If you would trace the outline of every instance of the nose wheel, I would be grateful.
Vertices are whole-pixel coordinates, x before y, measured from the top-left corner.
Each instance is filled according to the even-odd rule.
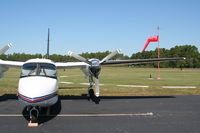
[[[93,78],[91,75],[89,78],[90,87],[89,85],[88,92],[88,96],[87,94],[88,98],[88,102],[90,99],[97,104],[99,104],[100,100],[99,95],[99,87],[97,87],[96,86],[96,91],[95,93],[93,89],[92,89],[94,84]],[[99,85],[97,85],[96,84],[96,82],[95,83],[95,85],[97,86]],[[98,80],[95,79],[95,81],[96,81]]]
[[[39,111],[38,107],[31,107],[29,108],[30,118],[30,122],[28,124],[29,127],[33,127],[38,126],[38,121]]]

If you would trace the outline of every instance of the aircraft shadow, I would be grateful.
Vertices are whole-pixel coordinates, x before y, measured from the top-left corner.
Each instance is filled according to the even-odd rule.
[[[98,98],[103,99],[148,99],[163,98],[177,98],[174,96],[166,95],[166,96],[164,95],[162,96],[101,96]],[[82,96],[77,96],[69,95],[59,96],[61,100],[77,100],[88,99],[88,98],[86,94],[82,94]]]
[[[162,98],[176,98],[176,96],[168,95],[160,95],[155,96],[100,96],[100,99],[147,99]],[[87,94],[82,94],[81,96],[67,95],[61,95],[59,96],[60,100],[77,100],[88,99]],[[5,101],[10,99],[17,100],[18,98],[16,94],[5,94],[1,96],[0,97],[0,101]]]
[[[5,101],[10,99],[17,100],[18,98],[16,94],[5,94],[1,96],[0,97],[0,101]]]
[[[89,88],[87,87],[59,87],[59,89],[70,89],[68,90],[78,89]]]
[[[168,98],[177,98],[174,96],[168,96],[170,95],[162,96],[101,96],[97,98],[95,95],[92,95],[89,99],[87,96],[87,94],[82,94],[82,96],[73,96],[69,95],[68,97],[68,95],[60,96],[60,99],[63,100],[82,100],[87,99],[89,101],[91,101],[95,103],[95,104],[99,104],[101,100],[108,99],[114,100],[117,99],[115,100],[120,99],[153,99]]]
[[[63,95],[59,96],[59,99],[57,103],[52,106],[51,107],[50,111],[50,115],[47,115],[47,108],[41,108],[38,120],[39,120],[39,124],[41,124],[49,121],[56,117],[61,111],[62,107],[61,102],[61,100],[90,100],[95,103],[98,104],[99,104],[100,100],[107,99],[148,99],[170,98],[177,98],[174,96],[141,96],[102,96],[98,97],[100,98],[98,102],[95,96],[94,96],[89,99],[88,98],[86,94],[82,94],[82,96],[67,95]],[[15,95],[17,94],[6,94],[2,96],[0,96],[0,102],[3,101],[9,100],[11,99],[16,100],[19,98]],[[23,117],[28,121],[30,121],[29,114],[28,110],[27,112],[27,107],[24,107],[22,111]]]

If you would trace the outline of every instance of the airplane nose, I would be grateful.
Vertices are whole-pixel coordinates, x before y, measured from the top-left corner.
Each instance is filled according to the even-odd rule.
[[[25,96],[32,97],[38,97],[46,95],[53,93],[57,91],[58,87],[57,79],[50,78],[44,77],[38,77],[34,76],[32,77],[26,77],[22,78],[19,80],[18,91],[19,93]]]

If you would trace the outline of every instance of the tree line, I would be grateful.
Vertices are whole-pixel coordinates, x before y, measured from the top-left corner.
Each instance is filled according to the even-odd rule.
[[[162,68],[200,68],[200,54],[197,47],[192,45],[179,45],[181,46],[176,46],[170,49],[160,48],[160,58],[182,57],[184,57],[186,58],[186,60],[178,61],[162,62],[161,65]],[[32,54],[18,53],[14,53],[12,54],[8,54],[0,55],[0,59],[4,60],[21,61],[25,61],[29,59],[36,58],[45,58],[45,54],[44,56],[41,54]],[[130,57],[128,56],[123,54],[119,54],[112,58],[115,60],[118,59],[140,59],[157,58],[158,55],[156,54],[158,53],[157,49],[154,50],[142,52],[134,53]],[[76,59],[67,55],[52,54],[49,58],[54,61],[57,62],[70,62],[77,61]],[[92,58],[97,58],[101,60],[102,59],[110,53],[110,51],[106,51],[104,52],[88,53],[88,52],[80,54],[82,56],[89,59]],[[133,65],[131,66],[144,67],[157,67],[157,63],[147,63],[143,64]]]
[[[180,61],[176,61],[164,62],[160,63],[161,67],[164,68],[200,68],[200,54],[197,47],[192,45],[183,45],[179,46],[176,46],[170,49],[161,48],[160,51],[160,58],[165,58],[180,57],[184,57],[187,59]],[[158,53],[157,49],[156,49],[152,51],[141,52],[135,53],[137,54],[132,54],[131,59],[144,58],[156,58]],[[157,67],[157,63],[152,63],[154,64],[146,64],[143,66],[152,67]]]

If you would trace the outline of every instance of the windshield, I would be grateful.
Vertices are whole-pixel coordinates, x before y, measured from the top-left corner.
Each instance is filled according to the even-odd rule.
[[[20,77],[35,76],[44,76],[49,77],[56,78],[56,69],[55,65],[46,63],[26,63],[28,64],[24,64],[22,68],[21,75]]]

